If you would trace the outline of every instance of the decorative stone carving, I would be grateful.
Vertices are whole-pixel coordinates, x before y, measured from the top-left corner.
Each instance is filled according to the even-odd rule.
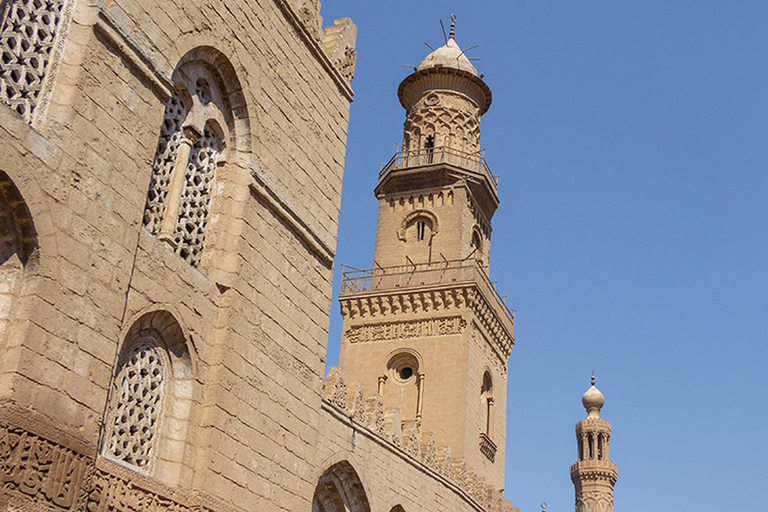
[[[206,507],[191,506],[180,503],[176,500],[161,495],[136,486],[134,481],[124,475],[118,475],[99,469],[95,473],[92,479],[88,497],[87,512],[142,512],[147,511],[170,512],[188,512],[210,510]]]
[[[115,392],[113,408],[107,428],[107,439],[105,450],[108,457],[142,469],[147,469],[152,459],[157,424],[161,414],[162,399],[164,394],[165,366],[160,352],[152,339],[146,339],[139,342],[125,362],[115,380]]]
[[[431,237],[437,234],[439,230],[439,222],[435,213],[427,209],[417,209],[405,215],[397,232],[398,239],[402,241],[406,241],[406,230],[412,223],[420,217],[423,217],[427,219],[431,222]]]
[[[403,421],[403,447],[405,451],[417,460],[421,460],[421,446],[418,421],[413,420]]]
[[[496,444],[491,440],[489,436],[484,433],[480,433],[479,446],[480,451],[492,462],[494,462],[497,449]]]
[[[445,92],[441,93],[431,92],[421,97],[409,108],[404,128],[404,147],[409,150],[417,150],[425,148],[426,137],[432,137],[432,143],[435,148],[444,147],[468,153],[473,153],[479,151],[479,107],[462,95]]]
[[[325,389],[326,399],[331,403],[342,410],[346,411],[347,407],[347,388],[344,381],[343,369],[337,366],[330,369],[328,376],[325,381]]]
[[[472,324],[470,337],[477,347],[478,346],[482,351],[488,360],[502,377],[506,379],[507,373],[507,368],[506,361],[502,355],[498,353],[482,331],[480,327],[473,322]]]
[[[468,323],[460,316],[446,318],[419,320],[403,322],[389,322],[370,325],[354,326],[349,327],[344,335],[348,343],[363,343],[437,336],[455,335],[464,332]]]
[[[421,446],[422,460],[424,464],[433,469],[438,469],[438,460],[434,432],[423,433],[421,439]]]
[[[362,424],[365,424],[365,401],[363,385],[362,381],[358,381],[350,409],[351,414],[354,420]]]
[[[399,408],[392,408],[385,416],[385,430],[391,443],[397,447],[402,447],[403,440],[401,419],[400,417]]]
[[[296,11],[297,15],[302,23],[313,38],[319,42],[320,39],[322,19],[319,14],[320,8],[320,2],[317,0],[294,0],[293,4]]]
[[[165,207],[165,202],[169,188],[171,176],[175,164],[180,142],[183,136],[182,129],[182,124],[188,112],[187,108],[178,93],[174,92],[166,103],[164,118],[161,126],[159,139],[154,161],[143,221],[144,227],[154,235],[158,234]]]
[[[463,458],[460,460],[454,460],[454,482],[461,488],[465,490],[467,489],[467,481],[469,477],[468,469],[466,464],[466,460]]]
[[[56,34],[62,17],[63,0],[6,0],[2,5],[0,32],[0,99],[29,121],[37,104],[56,38]]]
[[[377,394],[366,399],[366,425],[373,431],[382,436],[385,436],[385,426],[383,408],[382,397]]]
[[[22,429],[4,424],[0,424],[0,482],[3,492],[34,500],[49,507],[65,510],[77,510],[84,499],[82,491],[85,479],[91,470],[90,459],[67,448]]]
[[[443,447],[440,451],[438,466],[439,472],[445,477],[450,480],[455,480],[454,468],[454,464],[451,455],[451,451],[450,447]]]
[[[341,56],[335,60],[334,64],[341,74],[344,79],[349,83],[353,80],[356,62],[356,52],[354,48],[350,46],[345,46],[344,50]]]
[[[322,41],[322,45],[326,54],[332,63],[348,84],[354,76],[356,61],[355,41],[357,29],[351,19],[347,17],[335,20],[333,25],[325,28]]]
[[[208,219],[210,196],[210,186],[214,176],[220,151],[221,139],[207,126],[202,135],[195,143],[191,151],[185,175],[185,184],[182,192],[180,208],[174,236],[175,252],[193,266],[198,266],[203,247]]]

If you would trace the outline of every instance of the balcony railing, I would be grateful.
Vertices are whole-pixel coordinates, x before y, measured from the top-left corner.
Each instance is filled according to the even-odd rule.
[[[472,260],[455,260],[430,263],[424,263],[363,270],[343,266],[342,273],[341,294],[375,291],[379,291],[420,286],[473,282],[478,284],[493,296],[504,309],[510,319],[514,320],[514,310],[507,307],[505,297],[500,295],[497,291],[494,283],[489,280],[486,269],[482,267]]]
[[[400,150],[392,157],[388,163],[381,165],[379,176],[380,179],[392,170],[437,164],[448,164],[458,168],[482,174],[490,179],[494,186],[498,186],[499,176],[492,173],[484,157],[484,151],[469,153],[443,146],[442,147],[413,150]]]

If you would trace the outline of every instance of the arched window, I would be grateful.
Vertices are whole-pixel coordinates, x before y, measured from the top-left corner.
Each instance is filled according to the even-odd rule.
[[[490,438],[493,436],[493,407],[494,405],[492,380],[489,372],[487,370],[483,376],[481,391],[481,399],[484,410],[484,422],[483,429],[485,434]]]
[[[483,249],[483,244],[479,229],[475,227],[472,232],[471,245],[471,249],[474,254],[474,258],[477,263],[481,266],[485,265]]]
[[[155,449],[157,430],[157,424],[161,414],[162,400],[164,396],[167,365],[155,339],[148,336],[134,341],[133,346],[128,353],[115,380],[115,404],[110,422],[106,452],[111,459],[122,462],[140,469],[148,469]]]
[[[146,474],[156,476],[169,485],[179,484],[185,453],[188,458],[193,449],[188,438],[189,420],[192,414],[196,386],[189,344],[174,317],[166,311],[156,311],[144,315],[134,323],[126,336],[116,368],[104,430],[101,453],[104,457]],[[154,471],[158,466],[163,466],[164,471]]]
[[[208,226],[212,183],[215,178],[217,166],[225,160],[227,106],[222,94],[216,86],[212,71],[203,65],[194,62],[183,65],[174,75],[178,80],[177,89],[167,102],[154,161],[143,221],[144,227],[151,233],[169,244],[179,256],[193,266],[199,266]]]
[[[348,461],[343,461],[333,465],[325,471],[318,481],[313,498],[312,512],[370,512],[370,506],[358,474]]]
[[[420,420],[422,416],[424,383],[424,373],[420,366],[420,356],[414,351],[406,349],[396,351],[387,356],[385,370],[380,380],[379,393],[383,396],[386,407],[396,407],[400,410],[402,420]]]

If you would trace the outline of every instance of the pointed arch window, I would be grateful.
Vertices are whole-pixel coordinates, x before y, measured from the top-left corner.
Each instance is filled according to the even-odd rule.
[[[185,80],[167,102],[152,170],[152,174],[143,219],[144,227],[151,233],[169,244],[177,254],[195,268],[200,264],[208,226],[212,183],[215,179],[217,166],[224,161],[225,138],[222,100],[219,91],[210,85],[213,81],[200,76],[204,71],[194,68],[181,74]]]
[[[123,362],[115,380],[114,399],[115,405],[108,426],[109,430],[106,452],[111,459],[142,469],[147,469],[151,462],[156,441],[157,424],[164,394],[166,367],[162,354],[153,338],[146,337],[137,341]]]
[[[494,412],[494,404],[492,379],[489,372],[485,371],[483,375],[481,389],[481,400],[483,424],[481,428],[479,448],[481,452],[492,462],[494,462],[497,445],[493,442]]]
[[[191,344],[182,331],[181,326],[169,312],[160,310],[145,314],[135,321],[126,335],[116,366],[104,423],[100,451],[103,457],[146,475],[151,475],[168,485],[178,485],[184,481],[184,460],[194,457],[195,445],[189,442],[188,435],[194,427],[190,421],[195,415],[195,396],[199,397],[199,388],[192,356]]]

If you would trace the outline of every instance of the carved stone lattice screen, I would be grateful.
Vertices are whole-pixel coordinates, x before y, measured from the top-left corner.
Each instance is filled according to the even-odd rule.
[[[198,139],[191,151],[188,165],[186,171],[184,188],[182,194],[179,215],[174,238],[177,253],[194,267],[198,264],[203,247],[207,223],[210,198],[210,185],[213,180],[220,150],[220,140],[211,130],[206,127],[202,136]]]
[[[62,13],[63,0],[4,0],[2,4],[2,18],[0,28],[0,100],[9,105],[29,122],[37,104]]]
[[[164,369],[163,361],[154,344],[148,342],[154,340],[146,340],[134,349],[122,367],[116,379],[111,420],[108,426],[109,430],[106,452],[110,458],[141,468],[146,468],[149,464],[156,435],[156,428],[160,413],[164,383]]]
[[[151,180],[143,220],[143,224],[151,233],[156,235],[159,229],[163,214],[171,176],[174,166],[182,134],[182,124],[187,112],[185,105],[177,93],[174,93],[166,104],[165,112],[153,166]]]

